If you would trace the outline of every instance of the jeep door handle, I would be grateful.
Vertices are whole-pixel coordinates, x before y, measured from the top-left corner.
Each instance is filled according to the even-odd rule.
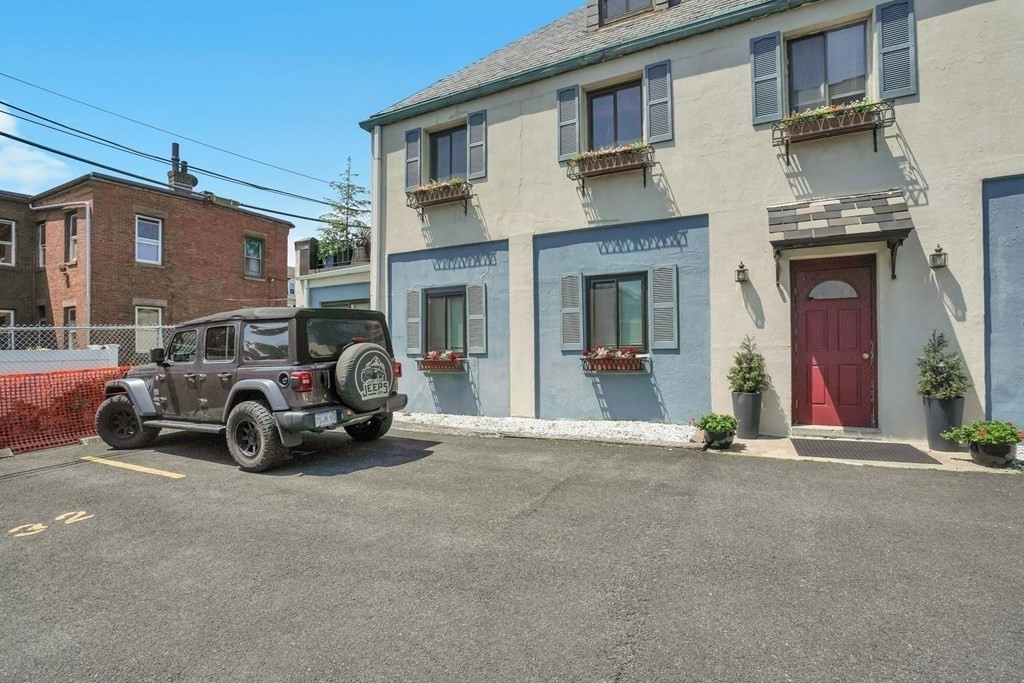
[[[190,382],[195,381],[196,377],[196,373],[188,373],[183,375],[183,377],[186,381]]]
[[[204,374],[201,373],[197,375],[196,376],[197,381],[202,382],[206,380],[207,376],[208,375]]]
[[[218,379],[222,380],[223,381],[230,380],[233,374],[225,372],[223,373],[218,373],[217,375]]]

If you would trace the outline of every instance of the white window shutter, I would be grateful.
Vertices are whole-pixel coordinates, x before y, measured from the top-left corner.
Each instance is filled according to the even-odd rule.
[[[650,272],[651,290],[651,349],[679,349],[678,320],[678,302],[677,269],[675,265],[654,267]]]
[[[559,161],[567,161],[572,159],[580,150],[579,101],[579,86],[573,86],[569,88],[562,89],[557,92],[558,138],[558,155]]]
[[[781,33],[778,32],[750,39],[752,90],[753,124],[777,122],[783,117],[782,66],[781,48],[782,44]]]
[[[673,118],[672,95],[671,62],[667,60],[659,63],[648,65],[645,69],[645,86],[647,117],[647,140],[651,143],[673,140]]]
[[[406,131],[405,138],[406,155],[405,178],[406,191],[413,189],[421,184],[421,129],[417,129]]]
[[[467,176],[469,180],[484,178],[487,173],[486,132],[486,111],[480,111],[468,115]]]
[[[580,351],[584,350],[582,291],[582,275],[578,273],[561,275],[560,280],[561,318],[561,349],[567,351]]]
[[[486,284],[471,284],[466,287],[467,339],[467,354],[487,354]]]
[[[420,289],[409,289],[406,295],[407,306],[406,319],[407,345],[407,356],[417,356],[422,354],[422,329],[421,320],[422,294]]]
[[[880,91],[882,99],[892,99],[916,94],[918,89],[917,76],[916,33],[913,0],[897,0],[876,6],[876,27],[878,42],[878,60],[880,76]]]

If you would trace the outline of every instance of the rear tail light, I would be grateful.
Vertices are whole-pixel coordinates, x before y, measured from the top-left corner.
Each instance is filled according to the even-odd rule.
[[[393,361],[393,371],[395,378],[402,378],[402,364],[397,361]]]
[[[314,384],[313,373],[309,371],[292,372],[290,386],[295,392],[302,393],[314,391]]]

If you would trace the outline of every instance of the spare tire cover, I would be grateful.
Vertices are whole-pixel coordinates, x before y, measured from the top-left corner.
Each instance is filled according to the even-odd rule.
[[[357,343],[346,348],[340,356],[335,370],[337,391],[340,400],[349,407],[359,412],[368,412],[381,408],[391,393],[394,382],[394,376],[391,358],[383,347],[372,343]]]

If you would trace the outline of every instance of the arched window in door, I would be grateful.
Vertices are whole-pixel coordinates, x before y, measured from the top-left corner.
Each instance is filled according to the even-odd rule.
[[[812,290],[809,295],[809,299],[816,300],[853,299],[858,298],[858,294],[854,288],[849,284],[845,282],[837,280],[829,280],[818,284]]]

